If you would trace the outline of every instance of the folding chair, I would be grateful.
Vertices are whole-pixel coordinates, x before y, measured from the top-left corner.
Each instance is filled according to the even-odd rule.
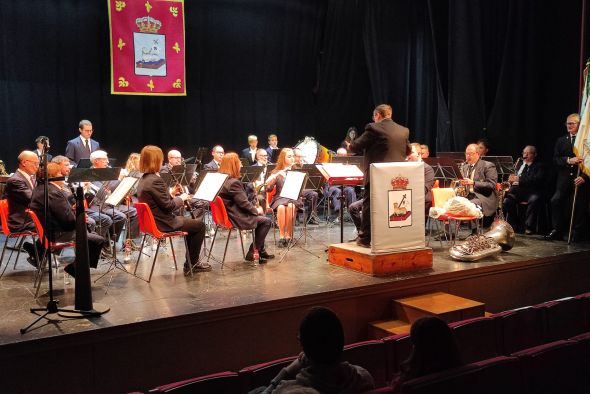
[[[212,242],[210,247],[209,254],[207,261],[209,261],[219,227],[229,231],[228,232],[227,239],[221,264],[221,268],[223,268],[225,260],[230,237],[233,230],[236,229],[238,230],[238,236],[240,240],[244,259],[246,255],[244,248],[243,240],[240,233],[240,229],[235,228],[229,219],[222,198],[218,196],[210,203],[212,216],[214,222],[216,226],[215,231]],[[254,230],[252,230],[253,241],[254,243]]]
[[[0,201],[0,215],[2,231],[6,238],[0,258],[0,266],[1,266],[8,242],[9,239],[16,238],[15,247],[17,251],[13,269],[15,269],[20,255],[22,245],[26,237],[31,236],[36,251],[35,236],[37,236],[37,231],[10,232],[8,225],[8,202],[5,198]],[[13,249],[9,255],[5,266],[0,275],[0,279],[3,276],[14,251]]]
[[[144,234],[140,248],[140,250],[133,275],[135,275],[139,264],[140,259],[143,253],[143,249],[145,242],[146,236],[149,235],[158,241],[149,276],[147,282],[150,283],[153,273],[161,242],[169,239],[175,267],[176,271],[178,268],[175,253],[172,241],[172,237],[178,237],[183,236],[187,252],[189,250],[186,238],[187,232],[181,231],[162,232],[158,229],[150,207],[145,203],[138,202],[133,205],[137,210],[140,231]]]

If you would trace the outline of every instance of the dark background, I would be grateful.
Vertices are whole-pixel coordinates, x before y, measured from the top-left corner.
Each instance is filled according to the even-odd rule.
[[[484,136],[490,140],[493,154],[518,154],[526,143],[537,144],[544,159],[550,157],[554,140],[565,131],[564,117],[579,110],[581,26],[582,0],[555,1],[519,0],[186,0],[187,97],[111,96],[107,0],[0,0],[0,156],[13,171],[19,150],[33,147],[37,135],[50,136],[53,155],[63,153],[66,141],[78,135],[77,126],[82,117],[93,121],[94,136],[111,155],[125,161],[127,155],[149,143],[164,148],[179,147],[186,157],[194,155],[197,147],[221,143],[227,151],[245,148],[247,134],[258,134],[260,146],[265,146],[268,133],[278,133],[280,146],[292,145],[305,136],[313,136],[323,145],[335,151],[349,126],[364,127],[375,105],[384,102],[392,104],[396,121],[411,128],[411,139],[429,144],[433,151],[463,150],[467,143]]]

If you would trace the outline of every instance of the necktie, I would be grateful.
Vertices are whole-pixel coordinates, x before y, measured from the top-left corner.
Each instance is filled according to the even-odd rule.
[[[469,167],[468,174],[468,178],[471,179],[472,179],[472,177],[474,170],[474,165],[470,165]]]
[[[30,182],[33,190],[36,186],[36,184],[35,175],[31,175],[30,178]]]
[[[529,166],[526,164],[525,163],[522,173],[522,175],[524,175],[528,172]]]
[[[88,139],[83,140],[85,141],[85,147],[89,154],[91,153],[90,147]]]

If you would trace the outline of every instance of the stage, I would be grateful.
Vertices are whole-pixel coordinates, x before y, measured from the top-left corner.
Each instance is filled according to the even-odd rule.
[[[225,268],[213,261],[213,271],[184,277],[181,269],[174,271],[169,246],[158,259],[152,280],[149,284],[122,271],[116,270],[108,288],[109,275],[92,285],[94,302],[108,305],[112,309],[102,317],[92,319],[62,320],[58,323],[41,324],[22,336],[18,331],[36,318],[28,312],[31,307],[44,306],[47,302],[47,280],[43,285],[39,299],[35,300],[32,286],[33,268],[21,257],[15,271],[10,264],[0,282],[0,353],[3,392],[122,392],[147,389],[168,382],[212,372],[235,370],[259,362],[298,353],[297,326],[306,309],[314,305],[326,305],[337,311],[345,325],[346,343],[367,339],[367,322],[392,318],[392,299],[435,291],[442,291],[486,303],[488,313],[590,291],[590,243],[568,245],[564,242],[546,242],[535,236],[519,235],[515,247],[497,257],[474,263],[453,262],[437,240],[430,242],[434,255],[433,269],[378,278],[328,264],[326,250],[329,244],[340,242],[339,226],[308,226],[307,244],[303,239],[279,262],[284,249],[269,247],[278,257],[263,265],[255,266],[242,262],[239,239],[232,235]],[[61,268],[54,284],[55,296],[63,307],[74,303],[74,281],[66,285]],[[147,278],[152,259],[143,257],[137,274]],[[214,256],[221,258],[226,237],[224,232],[213,249]],[[93,282],[109,267],[106,263],[91,271]],[[344,240],[355,236],[353,225],[345,223]],[[184,248],[179,239],[175,244],[180,263],[183,259]],[[273,244],[273,235],[269,233],[267,245]],[[126,269],[134,269],[134,257]]]

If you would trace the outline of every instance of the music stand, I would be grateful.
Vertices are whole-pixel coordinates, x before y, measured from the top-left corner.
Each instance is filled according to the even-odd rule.
[[[281,149],[279,148],[275,149],[271,149],[271,153],[269,157],[268,158],[269,162],[276,163],[280,154]]]
[[[344,186],[356,186],[361,184],[364,179],[364,175],[358,166],[350,164],[326,163],[322,165],[317,165],[318,170],[322,173],[329,185],[339,185],[341,189],[341,194],[339,198],[341,202],[340,215],[340,238],[342,244],[343,242],[343,226],[344,222],[343,215],[346,197],[344,191]]]
[[[448,151],[450,152],[437,152],[437,156],[435,157],[442,158],[447,158],[456,159],[461,161],[465,161],[465,153],[463,152],[454,152]]]
[[[334,163],[339,163],[344,164],[355,165],[360,168],[362,168],[362,164],[364,159],[364,156],[333,156],[331,162]]]
[[[195,155],[195,165],[196,163],[198,169],[201,169],[203,164],[203,159],[207,154],[209,151],[209,149],[205,147],[198,147],[197,151]]]
[[[506,181],[511,174],[515,174],[516,170],[514,164],[512,156],[482,156],[481,159],[495,164],[497,170],[498,178],[498,182]]]
[[[252,165],[254,166],[242,167],[241,166],[240,172],[241,178],[241,182],[245,183],[249,183],[257,181],[260,177],[260,175],[266,167],[262,166]],[[267,172],[268,174],[268,170],[267,168]]]
[[[434,172],[434,179],[439,181],[442,185],[442,187],[451,187],[452,182],[463,177],[460,169],[457,162],[457,159],[449,157],[440,157],[429,157],[423,160],[433,168]]]
[[[134,177],[125,177],[111,194],[105,201],[105,204],[112,207],[113,211],[130,192],[138,181],[138,179]],[[116,243],[113,252],[113,257],[107,270],[107,271],[94,281],[95,283],[114,270],[117,269],[124,271],[124,272],[134,276],[131,272],[127,271],[123,264],[117,259]],[[107,284],[107,290],[110,285],[114,274],[112,274]]]
[[[170,171],[172,177],[178,180],[179,183],[183,186],[188,186],[196,170],[197,164],[187,164],[181,165],[173,166]]]

